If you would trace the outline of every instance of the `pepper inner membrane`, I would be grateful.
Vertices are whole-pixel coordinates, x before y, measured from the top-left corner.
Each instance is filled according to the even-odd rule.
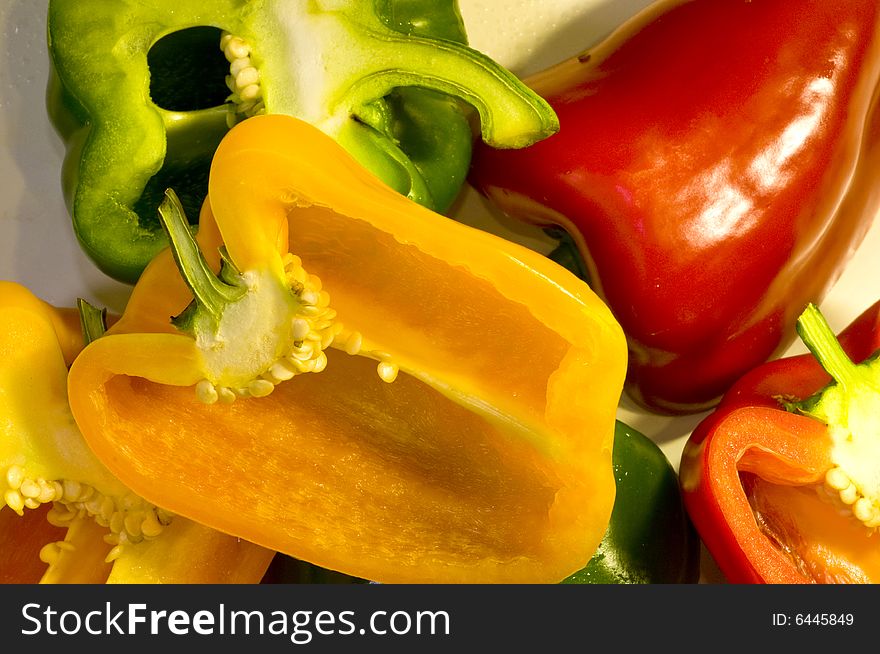
[[[420,373],[455,381],[455,386],[485,397],[489,391],[492,405],[528,423],[542,424],[546,405],[548,380],[559,367],[571,343],[535,317],[525,304],[508,299],[490,281],[478,279],[466,267],[445,262],[411,245],[400,244],[393,234],[379,230],[364,220],[356,220],[324,208],[315,206],[294,209],[291,218],[290,249],[301,257],[304,267],[321,279],[342,324],[355,323],[366,340],[382,334],[394,334],[393,353],[404,369],[406,361],[420,361]],[[390,311],[377,310],[377,302],[395,309]],[[424,352],[433,352],[429,361],[424,358]],[[355,276],[345,269],[358,270]]]

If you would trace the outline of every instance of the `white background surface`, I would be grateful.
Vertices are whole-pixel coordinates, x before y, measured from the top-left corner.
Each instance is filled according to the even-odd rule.
[[[118,312],[123,308],[130,289],[102,275],[78,248],[61,194],[60,171],[64,148],[48,122],[44,101],[48,64],[45,42],[45,17],[47,0],[1,0],[0,5],[0,46],[4,63],[0,68],[0,278],[20,282],[44,299],[56,305],[72,306],[78,296]],[[630,15],[648,4],[648,0],[459,0],[472,46],[485,52],[519,75],[531,74],[584,49],[606,35]],[[880,297],[880,262],[880,220],[875,225],[821,307],[835,331],[843,327]],[[622,420],[655,439],[677,469],[684,441],[704,414],[675,418],[654,416],[634,407],[624,397],[619,413]],[[546,241],[538,231],[497,216],[473,191],[466,191],[457,206],[457,218],[546,252]],[[717,570],[704,552],[703,581],[720,581]],[[796,343],[788,352],[801,352],[805,349]]]

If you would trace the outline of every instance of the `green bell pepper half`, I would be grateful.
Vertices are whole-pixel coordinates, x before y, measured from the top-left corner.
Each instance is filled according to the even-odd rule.
[[[50,119],[67,147],[62,174],[64,193],[80,245],[101,270],[119,281],[134,282],[157,251],[167,244],[156,213],[166,188],[174,187],[188,215],[196,218],[205,195],[211,156],[231,124],[259,113],[288,113],[314,124],[340,142],[359,162],[401,193],[436,211],[446,211],[461,188],[469,167],[476,115],[483,140],[496,147],[524,147],[559,130],[553,109],[509,72],[468,46],[456,0],[94,0],[49,0],[48,39],[51,68],[47,100]]]
[[[621,421],[616,422],[612,457],[617,493],[608,529],[596,552],[587,565],[560,582],[564,584],[664,584],[697,583],[700,572],[700,541],[683,507],[677,476],[674,469],[661,449],[649,438]],[[284,555],[276,555],[263,583],[303,583],[342,584],[367,583],[365,580],[322,568]]]

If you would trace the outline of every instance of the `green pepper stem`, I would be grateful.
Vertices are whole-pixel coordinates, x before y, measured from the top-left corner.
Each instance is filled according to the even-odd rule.
[[[810,303],[798,319],[797,326],[797,332],[806,346],[813,354],[826,372],[832,376],[836,382],[846,387],[850,381],[854,381],[857,374],[858,366],[852,362],[841,346],[836,336],[820,311],[814,304]]]
[[[83,337],[84,345],[88,345],[95,340],[103,336],[106,331],[106,308],[100,309],[91,304],[82,298],[78,298],[76,302],[79,314]]]
[[[172,189],[167,189],[163,200],[159,208],[160,221],[168,236],[172,254],[185,282],[193,294],[196,303],[205,309],[212,318],[219,320],[225,307],[243,296],[246,291],[243,287],[233,286],[223,282],[214,274],[202,253],[191,231],[180,201]]]

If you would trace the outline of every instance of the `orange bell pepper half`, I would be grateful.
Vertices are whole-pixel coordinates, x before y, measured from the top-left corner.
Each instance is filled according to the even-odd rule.
[[[616,409],[625,375],[626,345],[620,326],[585,283],[539,254],[435,214],[389,189],[316,128],[289,116],[257,116],[232,128],[215,155],[196,243],[171,192],[160,213],[173,245],[147,266],[120,321],[83,351],[70,372],[69,395],[75,418],[94,451],[111,470],[144,497],[203,524],[330,569],[381,582],[557,582],[587,564],[607,528],[615,493],[611,456]]]
[[[0,509],[0,583],[259,583],[275,553],[175,516],[135,495],[96,459],[77,430],[67,402],[67,366],[82,347],[79,318],[75,310],[53,308],[16,283],[0,282],[0,416],[0,487],[4,493]]]

